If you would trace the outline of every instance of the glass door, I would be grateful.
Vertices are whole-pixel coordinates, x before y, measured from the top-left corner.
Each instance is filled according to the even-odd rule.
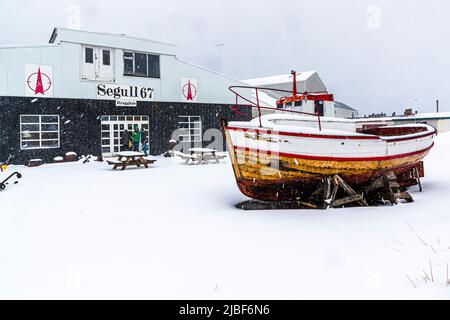
[[[144,132],[147,138],[149,137],[149,116],[102,116],[102,155],[105,157],[114,157],[118,153],[122,151],[127,151],[126,147],[122,145],[122,137],[126,129],[131,134],[137,126],[139,130],[144,129]],[[140,142],[140,151],[142,147]]]

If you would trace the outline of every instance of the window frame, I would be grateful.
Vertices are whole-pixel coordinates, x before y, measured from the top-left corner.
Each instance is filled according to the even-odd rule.
[[[126,77],[135,77],[155,79],[161,79],[161,63],[160,55],[152,53],[137,51],[127,50],[123,50],[123,59],[124,63],[123,76]],[[147,70],[146,75],[137,75],[136,72],[136,54],[144,54],[146,57]],[[149,58],[150,56],[157,57],[158,65],[158,67],[157,74],[154,76],[150,74],[150,67]],[[125,61],[127,60],[131,60],[132,62],[133,71],[132,74],[128,73],[125,72]],[[126,56],[127,54],[131,54],[131,56]]]
[[[93,47],[85,46],[84,47],[84,51],[85,49],[84,56],[84,64],[96,64],[94,63],[95,59],[95,54],[94,49]],[[88,56],[87,51],[88,53],[88,49],[91,53],[91,60],[93,61],[89,62],[87,60]]]
[[[101,48],[103,49],[101,49],[102,51],[102,65],[105,66],[111,66],[111,62],[112,58],[111,60],[112,53],[110,49]],[[106,60],[108,60],[108,64],[105,64],[105,53],[109,53],[107,55],[108,59]]]
[[[184,140],[180,140],[181,143],[203,143],[203,129],[202,125],[203,125],[201,116],[191,116],[181,115],[179,116],[178,117],[178,130],[183,131],[181,130],[185,130],[189,131],[185,134],[180,134],[179,133],[178,138],[183,137],[183,139]],[[199,130],[199,133],[193,134],[192,135],[191,130]],[[181,126],[183,125],[188,125],[188,127],[186,128]],[[195,127],[194,124],[199,124],[199,127]],[[199,119],[196,121],[191,119],[196,118]],[[187,140],[184,139],[186,137],[190,138]],[[186,122],[181,120],[186,119]],[[195,139],[199,137],[199,140]]]
[[[60,116],[52,114],[43,114],[39,115],[33,114],[20,114],[20,128],[19,132],[20,136],[20,150],[33,150],[52,149],[56,149],[60,148],[60,142],[61,138],[60,131],[61,127],[60,122]],[[34,131],[22,130],[22,125],[39,125],[39,131]],[[39,134],[39,139],[23,139],[23,135],[25,132]],[[57,139],[43,139],[43,134],[47,134],[49,133],[57,133]],[[42,117],[56,117],[58,122],[42,122]],[[42,130],[43,125],[57,125],[57,130]],[[39,147],[24,147],[23,144],[29,142],[39,142]],[[38,117],[38,122],[24,122],[23,119],[25,117]],[[43,146],[43,142],[47,142],[48,141],[57,141],[57,146]]]

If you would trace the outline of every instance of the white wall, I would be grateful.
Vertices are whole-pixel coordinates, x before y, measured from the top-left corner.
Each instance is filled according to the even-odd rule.
[[[40,64],[53,65],[54,89],[57,93],[61,88],[61,80],[62,76],[61,67],[61,48],[53,45],[41,45],[43,46],[21,47],[0,48],[0,54],[3,58],[3,66],[0,71],[0,79],[3,79],[3,83],[2,90],[0,90],[0,95],[17,96],[25,96],[25,88],[26,84],[25,73],[25,64]]]
[[[335,116],[338,118],[345,118],[349,119],[353,118],[352,116],[354,115],[355,119],[357,116],[357,112],[350,110],[337,107],[335,109]]]
[[[0,50],[0,96],[2,95],[6,95],[7,89],[6,91],[7,81],[6,72],[5,67],[6,69],[5,60],[5,52],[4,50]]]
[[[168,54],[160,54],[161,79],[157,79],[127,76],[123,76],[123,49],[114,49],[114,44],[121,47],[126,46],[128,40],[130,46],[126,49],[152,53],[158,50],[167,49],[167,45],[148,43],[146,51],[144,46],[146,42],[138,39],[129,39],[118,36],[115,44],[113,35],[94,38],[88,37],[88,43],[98,41],[98,46],[113,48],[112,53],[115,60],[115,84],[122,85],[135,85],[155,88],[154,101],[177,102],[183,101],[181,90],[181,78],[193,78],[198,80],[198,103],[216,103],[220,104],[231,103],[235,101],[234,95],[227,88],[232,85],[242,85],[242,83],[215,72],[178,60],[170,49]],[[51,44],[34,47],[20,47],[0,48],[0,94],[11,96],[25,96],[25,64],[53,65],[53,96],[59,98],[77,98],[96,99],[96,87],[102,81],[86,81],[81,79],[81,61],[82,45],[74,42],[66,42],[62,40],[56,44]],[[75,32],[70,39],[82,41]]]

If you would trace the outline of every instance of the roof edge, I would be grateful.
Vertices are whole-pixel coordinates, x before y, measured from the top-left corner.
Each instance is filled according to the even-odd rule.
[[[103,32],[99,32],[84,30],[80,30],[67,28],[55,27],[53,31],[49,42],[53,43],[58,35],[58,31],[61,30],[75,32],[94,34],[101,35],[120,37],[124,37],[132,39],[137,40],[154,43],[169,46],[170,46],[175,48],[179,46],[171,43],[170,43],[143,38],[131,36],[124,34],[120,34]]]
[[[214,74],[219,75],[230,80],[231,80],[235,81],[244,85],[248,85],[246,83],[241,80],[237,79],[232,77],[216,71],[199,65],[179,58],[177,57],[175,57],[176,60],[182,63],[184,63],[203,70]]]

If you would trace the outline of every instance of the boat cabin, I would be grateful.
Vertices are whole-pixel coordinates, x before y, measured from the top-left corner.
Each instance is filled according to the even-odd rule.
[[[317,115],[323,117],[334,117],[335,112],[334,107],[334,96],[326,91],[316,92],[305,92],[301,94],[298,94],[297,89],[297,71],[291,71],[293,81],[292,96],[284,97],[280,98],[276,103],[278,109],[282,109],[306,113]]]

